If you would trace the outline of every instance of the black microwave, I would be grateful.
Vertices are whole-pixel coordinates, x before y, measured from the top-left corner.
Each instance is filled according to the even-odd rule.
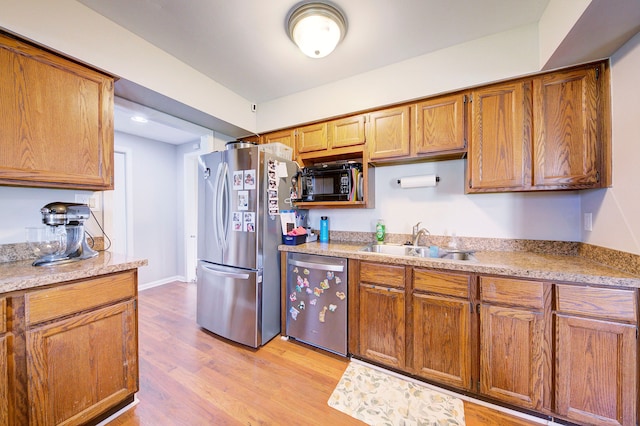
[[[362,172],[363,168],[361,163],[349,163],[330,163],[303,168],[296,176],[298,196],[294,201],[303,202],[350,201],[360,201],[363,199],[362,182],[363,177]]]

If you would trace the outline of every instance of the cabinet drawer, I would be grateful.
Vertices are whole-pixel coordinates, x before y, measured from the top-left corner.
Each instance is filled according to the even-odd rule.
[[[544,283],[540,282],[514,279],[491,277],[480,277],[481,302],[487,302],[502,303],[517,306],[527,307],[537,309],[542,309],[544,305]]]
[[[25,312],[27,326],[78,312],[83,311],[136,296],[136,270],[131,270],[114,274],[106,275],[44,290],[29,292],[25,295]]]
[[[436,272],[424,269],[414,268],[414,290],[426,291],[456,297],[469,298],[469,292],[470,276],[465,274]]]
[[[365,262],[360,262],[360,281],[372,284],[376,284],[393,287],[403,288],[405,285],[405,270],[404,266],[389,265]]]
[[[2,333],[6,332],[7,328],[6,327],[6,299],[4,298],[0,298],[0,333]]]
[[[637,295],[636,290],[629,289],[599,288],[568,285],[556,285],[556,310],[563,313],[583,315],[605,319],[635,322],[637,319]]]

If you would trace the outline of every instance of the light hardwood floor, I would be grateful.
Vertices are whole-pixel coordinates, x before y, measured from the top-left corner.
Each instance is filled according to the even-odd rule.
[[[365,424],[327,406],[327,401],[347,366],[349,360],[294,342],[284,341],[277,337],[257,351],[222,339],[202,330],[195,322],[196,285],[176,282],[142,291],[139,295],[139,318],[140,390],[138,394],[139,404],[109,424],[110,426],[157,425],[358,425]],[[473,404],[465,402],[466,425],[530,425],[534,424]]]

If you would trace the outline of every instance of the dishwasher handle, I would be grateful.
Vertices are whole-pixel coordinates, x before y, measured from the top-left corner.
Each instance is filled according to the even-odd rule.
[[[320,270],[338,272],[344,272],[344,265],[340,264],[335,264],[319,263],[303,261],[295,260],[288,260],[289,264],[296,266],[313,269]]]

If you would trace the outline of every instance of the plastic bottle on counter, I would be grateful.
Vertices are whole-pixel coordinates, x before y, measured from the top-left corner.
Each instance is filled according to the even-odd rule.
[[[378,219],[376,226],[376,239],[378,243],[383,243],[385,239],[386,232],[386,228],[383,219]]]
[[[323,216],[321,217],[320,226],[320,232],[319,241],[321,242],[325,242],[325,243],[329,241],[329,229],[328,218],[327,216]]]

